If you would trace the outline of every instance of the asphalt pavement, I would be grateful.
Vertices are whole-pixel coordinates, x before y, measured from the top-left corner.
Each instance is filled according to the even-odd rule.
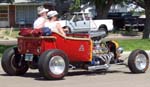
[[[150,87],[150,70],[143,74],[131,74],[129,70],[126,66],[120,65],[114,65],[106,72],[96,72],[78,71],[70,71],[68,75],[62,80],[58,80],[52,81],[48,80],[44,80],[39,73],[38,70],[29,70],[25,75],[21,76],[9,76],[6,74],[5,74],[0,65],[0,87]],[[125,52],[122,56],[123,60],[124,59],[131,53],[129,52]]]

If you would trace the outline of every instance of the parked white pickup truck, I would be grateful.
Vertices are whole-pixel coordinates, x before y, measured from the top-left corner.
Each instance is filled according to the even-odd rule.
[[[65,20],[61,20],[60,22],[62,26],[66,26],[69,27],[69,31],[72,33],[85,32],[100,31],[105,31],[105,33],[108,33],[108,31],[112,31],[113,29],[113,20],[109,19],[99,20],[92,20],[92,19],[89,15],[89,13],[74,12],[76,13],[72,13],[74,14],[66,17],[68,18],[69,16],[69,19]]]

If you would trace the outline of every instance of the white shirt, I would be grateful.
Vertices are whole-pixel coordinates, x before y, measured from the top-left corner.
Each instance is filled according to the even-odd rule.
[[[40,17],[38,18],[34,21],[33,28],[36,28],[40,25],[45,22],[46,19],[44,17]],[[43,25],[43,27],[44,27],[44,26]]]
[[[47,21],[44,26],[45,27],[46,27],[50,28],[52,32],[54,32],[59,33],[58,29],[56,27],[58,23],[58,21],[54,22],[51,22]]]

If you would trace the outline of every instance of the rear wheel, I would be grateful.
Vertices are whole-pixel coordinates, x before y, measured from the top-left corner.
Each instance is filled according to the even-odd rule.
[[[108,31],[106,27],[104,26],[100,26],[99,28],[99,32],[103,33],[105,38],[107,35],[108,37]]]
[[[63,52],[59,50],[55,49],[53,50],[49,50],[43,53],[40,57],[39,62],[38,64],[40,73],[47,79],[56,79],[54,80],[58,79],[61,79],[66,75],[68,71],[69,63],[68,59],[64,52]]]
[[[145,73],[148,68],[149,64],[149,58],[146,52],[142,50],[136,50],[132,52],[129,57],[128,63],[129,69],[130,69],[132,73]]]
[[[14,49],[14,47],[12,48],[7,49],[4,53],[1,61],[2,67],[5,72],[10,75],[22,75],[26,73],[28,69],[28,66],[24,59],[24,56],[20,54],[19,53],[16,46]]]

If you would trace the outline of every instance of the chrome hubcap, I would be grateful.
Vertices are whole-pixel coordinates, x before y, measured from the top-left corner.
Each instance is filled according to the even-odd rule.
[[[64,59],[60,56],[54,56],[54,58],[53,56],[49,62],[49,68],[52,73],[56,75],[59,75],[63,73],[65,69],[65,63]]]
[[[143,54],[138,54],[136,57],[135,63],[136,67],[140,70],[142,70],[146,67],[147,63],[147,59],[145,55]]]

